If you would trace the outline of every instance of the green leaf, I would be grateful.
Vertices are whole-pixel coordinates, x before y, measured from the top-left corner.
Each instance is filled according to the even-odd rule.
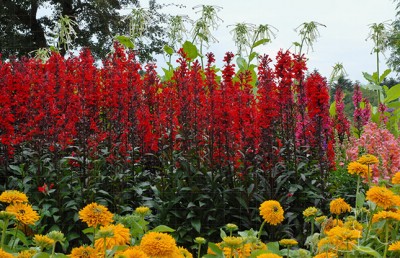
[[[382,257],[378,252],[374,250],[370,247],[364,246],[359,246],[355,245],[355,250],[356,250],[362,253],[370,255],[374,257],[380,258],[381,257]]]
[[[364,78],[368,81],[372,83],[374,82],[374,80],[372,76],[372,75],[369,74],[365,72],[362,73]]]
[[[256,56],[257,58],[258,53],[256,52],[252,52],[249,56],[249,61],[251,62]]]
[[[227,237],[226,233],[221,227],[220,230],[220,238],[223,239],[225,237]]]
[[[198,57],[198,52],[197,48],[194,44],[189,41],[186,41],[183,45],[183,50],[186,55],[188,59],[193,60]]]
[[[162,68],[162,69],[164,72],[164,76],[163,81],[170,81],[173,75],[173,71],[171,70],[167,70],[169,69]]]
[[[384,102],[387,103],[393,100],[400,98],[400,84],[397,84],[392,87],[386,92],[387,97],[385,98]]]
[[[239,69],[246,70],[247,66],[246,60],[242,57],[238,56],[240,57],[237,57],[236,61],[239,68]]]
[[[164,52],[165,52],[169,55],[171,56],[174,52],[173,48],[169,47],[171,46],[165,45],[164,44],[163,50],[164,48]]]
[[[51,257],[58,258],[67,258],[70,257],[66,255],[61,253],[56,253]]]
[[[36,253],[33,257],[34,258],[48,258],[51,256],[47,253],[43,252],[38,252],[40,253]]]
[[[210,243],[209,241],[208,246],[217,256],[222,256],[223,252],[217,245],[211,242]]]
[[[357,192],[357,202],[356,207],[357,209],[361,209],[363,207],[365,200],[365,195],[363,193],[359,192],[358,194]]]
[[[118,36],[116,36],[115,39],[120,43],[127,48],[132,49],[134,48],[134,45],[130,38],[126,36],[120,35]]]
[[[335,117],[336,115],[336,102],[334,102],[330,105],[329,112],[331,117]]]
[[[279,247],[279,243],[277,242],[271,242],[267,243],[267,250],[276,254],[280,254]]]
[[[158,232],[175,232],[175,230],[167,226],[163,225],[160,225],[158,226],[151,230],[151,231]]]
[[[391,73],[391,69],[386,69],[380,77],[379,80],[380,84],[387,76],[387,75]]]
[[[201,228],[201,224],[200,220],[196,219],[192,220],[191,219],[191,224],[194,229],[199,233],[200,233]]]
[[[22,173],[22,171],[20,167],[15,165],[9,165],[9,168],[14,171],[17,172],[18,175],[21,175]]]
[[[271,40],[267,39],[262,39],[257,41],[253,44],[252,48],[256,48],[258,46],[269,42]]]

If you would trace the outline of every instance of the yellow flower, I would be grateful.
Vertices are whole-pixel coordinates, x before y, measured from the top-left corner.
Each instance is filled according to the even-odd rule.
[[[317,215],[318,211],[319,210],[315,207],[309,207],[303,211],[303,216],[307,218],[311,217],[315,217]]]
[[[42,235],[38,234],[34,236],[33,241],[38,248],[39,246],[41,250],[48,249],[52,247],[55,242],[54,240],[45,235]]]
[[[13,258],[15,257],[11,254],[6,252],[2,249],[0,247],[0,257],[3,258]]]
[[[129,247],[129,248],[125,250],[121,253],[124,257],[129,258],[148,258],[150,257],[137,246],[132,246],[134,247]]]
[[[329,218],[330,219],[326,219],[322,224],[322,228],[324,229],[324,233],[326,234],[333,228],[337,226],[343,227],[342,226],[344,225],[343,221],[339,219],[335,219]]]
[[[359,175],[365,178],[369,176],[368,175],[369,170],[368,166],[359,162],[355,161],[356,162],[350,162],[347,168],[347,169],[350,175],[351,174]]]
[[[24,250],[18,253],[18,254],[16,258],[31,258],[36,254],[36,250],[32,249],[28,249],[30,250]]]
[[[384,220],[388,220],[392,219],[393,220],[400,221],[400,214],[396,212],[388,211],[381,211],[373,215],[372,222],[373,223],[380,222],[378,221]]]
[[[319,240],[317,245],[318,249],[318,253],[326,253],[330,251],[336,247],[331,243],[331,238],[329,237],[324,237]]]
[[[242,245],[243,241],[244,240],[240,237],[231,237],[227,236],[229,237],[224,237],[223,240],[224,246],[226,246],[230,248],[238,248]]]
[[[176,242],[174,238],[168,234],[164,233],[156,232],[150,232],[146,234],[145,234],[142,239],[140,245],[141,250],[143,250],[148,256],[153,257],[157,257],[162,256],[160,257],[168,256],[172,255],[177,247],[176,246]]]
[[[369,200],[373,202],[380,207],[387,209],[392,206],[396,205],[396,203],[394,203],[395,199],[395,194],[391,191],[385,187],[377,186],[372,186],[366,193],[366,200]]]
[[[337,226],[333,228],[327,233],[328,238],[329,237],[330,237],[331,243],[339,250],[352,250],[357,243],[356,239],[362,238],[361,237],[361,231],[356,230],[352,230],[347,228]]]
[[[264,201],[260,206],[260,214],[266,222],[272,225],[276,225],[280,223],[284,220],[284,212],[279,202],[274,200],[267,200],[269,201]]]
[[[262,254],[257,256],[257,258],[282,258],[282,256],[276,254],[270,253],[265,253],[267,254]]]
[[[183,257],[184,258],[193,258],[193,256],[186,248],[182,247],[178,247],[178,249],[180,253]]]
[[[320,224],[324,222],[327,218],[327,216],[323,216],[325,215],[321,216],[315,218],[315,222]]]
[[[38,214],[35,210],[33,210],[32,206],[28,204],[19,202],[16,202],[6,207],[6,212],[9,212],[14,214],[16,218],[17,221],[26,225],[32,225],[36,223],[39,219],[40,218]]]
[[[80,219],[84,222],[86,222],[89,227],[96,227],[100,225],[102,226],[106,226],[112,222],[113,222],[113,218],[112,220],[113,215],[112,213],[108,211],[107,207],[100,205],[96,203],[91,203],[86,206],[81,210],[79,212]]]
[[[343,198],[339,198],[332,200],[330,203],[330,211],[333,215],[334,214],[338,215],[345,212],[350,212],[351,210],[351,206],[347,203],[345,202]]]
[[[400,251],[400,241],[395,241],[397,242],[393,242],[391,245],[390,243],[388,250],[391,251]]]
[[[79,246],[81,247],[76,247],[72,249],[71,254],[68,256],[71,258],[96,258],[98,257],[98,253],[97,252],[93,247],[89,246]]]
[[[349,229],[362,231],[363,227],[361,223],[360,224],[357,220],[353,219],[355,218],[353,217],[349,219],[349,216],[348,218],[347,216],[346,221],[343,226],[344,227]]]
[[[323,252],[325,253],[321,253],[314,256],[314,258],[336,258],[339,256],[335,253],[331,252]]]
[[[205,244],[206,243],[206,239],[202,237],[196,237],[194,240],[195,243],[200,244]]]
[[[400,184],[400,172],[397,172],[392,178],[392,180],[391,180],[393,184]]]
[[[293,246],[298,245],[298,242],[294,239],[281,239],[279,242],[280,245],[283,246]]]
[[[151,213],[149,212],[151,212],[149,207],[143,206],[139,206],[141,207],[137,207],[135,210],[135,213],[139,214],[137,215],[145,216],[149,214]]]
[[[370,165],[379,163],[379,161],[374,155],[368,154],[364,154],[366,155],[361,156],[357,161],[362,164],[366,165]]]
[[[111,249],[115,246],[117,246],[129,244],[130,240],[130,234],[129,229],[124,227],[122,224],[118,224],[114,225],[112,224],[108,224],[110,225],[100,227],[99,231],[112,232],[112,236],[105,238],[100,238],[95,241],[95,246],[96,250],[101,251],[99,250],[103,251],[104,245],[104,239],[106,242],[106,247],[107,249]]]
[[[11,203],[28,202],[28,197],[23,193],[16,190],[5,190],[0,196],[0,202]]]

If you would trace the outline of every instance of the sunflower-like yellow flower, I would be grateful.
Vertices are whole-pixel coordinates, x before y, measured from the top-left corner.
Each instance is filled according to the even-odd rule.
[[[338,215],[345,212],[350,212],[351,210],[351,206],[342,198],[338,198],[333,200],[330,202],[330,211],[333,215],[334,214]]]
[[[303,211],[303,215],[305,218],[314,217],[318,214],[318,209],[315,207],[309,207]]]
[[[224,237],[223,240],[224,246],[226,246],[230,248],[238,248],[242,245],[243,241],[243,238],[239,237],[234,237],[226,236],[228,237]]]
[[[93,247],[89,246],[79,246],[81,247],[76,247],[72,249],[71,254],[68,256],[71,258],[98,258],[98,254],[96,250]]]
[[[347,167],[348,173],[351,174],[359,175],[362,177],[367,178],[369,174],[369,170],[368,166],[359,162],[355,161],[352,162],[351,161]]]
[[[151,213],[150,208],[145,206],[139,206],[141,207],[137,207],[135,210],[135,213],[144,217],[145,216]]]
[[[38,235],[34,235],[33,241],[38,248],[39,246],[41,250],[48,249],[50,249],[53,245],[55,242],[54,240],[49,237],[45,235],[37,234]]]
[[[391,245],[390,243],[388,250],[391,251],[400,251],[400,241],[395,241],[397,242],[393,242]]]
[[[95,241],[95,246],[96,250],[101,251],[103,251],[104,245],[104,241],[106,241],[106,247],[107,249],[111,249],[115,246],[117,246],[129,244],[130,240],[130,234],[129,229],[124,227],[122,224],[118,224],[114,225],[112,224],[108,224],[110,225],[100,227],[99,233],[101,231],[108,232],[112,232],[111,236],[109,237],[104,238],[100,238]]]
[[[280,245],[283,246],[294,246],[298,245],[298,244],[297,240],[293,239],[281,239],[279,242]]]
[[[32,249],[27,249],[29,250],[24,250],[18,253],[16,257],[17,258],[31,258],[36,254],[36,250]]]
[[[322,224],[327,218],[327,216],[323,215],[321,216],[319,216],[315,218],[315,222],[319,224]]]
[[[379,163],[379,160],[374,155],[370,154],[366,154],[362,156],[357,160],[357,161],[362,164],[366,165],[370,165]]]
[[[366,193],[366,200],[369,200],[373,202],[378,206],[383,208],[386,209],[391,208],[389,207],[394,206],[397,204],[393,201],[396,201],[395,194],[384,186],[372,186]]]
[[[155,232],[149,232],[144,235],[141,241],[140,245],[140,249],[144,251],[148,256],[153,257],[166,257],[170,256],[174,253],[176,248],[177,248],[175,239],[170,235],[165,233]]]
[[[335,249],[340,250],[353,250],[354,247],[357,243],[357,239],[361,238],[361,231],[356,230],[352,230],[347,228],[337,226],[333,228],[327,233],[327,235],[330,239],[331,243],[335,246]]]
[[[258,258],[282,258],[282,256],[272,253],[267,253],[265,254],[261,254],[256,257]]]
[[[322,223],[322,227],[323,229],[325,234],[326,234],[333,228],[337,226],[338,226],[342,227],[344,224],[342,220],[338,219],[334,219],[331,217],[327,219]]]
[[[15,215],[15,219],[19,222],[26,225],[32,225],[36,223],[39,219],[40,217],[37,212],[33,210],[32,206],[26,203],[19,202],[15,202],[6,207],[6,212],[9,212]]]
[[[106,226],[111,223],[113,222],[113,215],[105,206],[97,204],[98,203],[91,203],[86,206],[81,210],[79,212],[79,216],[82,221],[86,223],[89,227]]]
[[[128,258],[148,258],[150,257],[137,246],[132,246],[125,250],[121,253],[122,256]]]
[[[2,249],[0,247],[0,257],[3,258],[13,258],[15,257],[11,254],[6,252]]]
[[[193,256],[186,248],[182,247],[178,247],[178,249],[180,253],[183,257],[184,258],[193,258]]]
[[[398,172],[392,177],[391,182],[394,184],[400,184],[400,172]]]
[[[338,255],[336,253],[330,252],[323,252],[325,253],[321,253],[314,256],[314,258],[338,258]]]
[[[384,220],[395,220],[396,222],[400,221],[400,213],[395,212],[391,211],[379,211],[378,213],[374,214],[372,219],[372,223],[375,223]]]
[[[276,225],[281,223],[284,219],[284,213],[283,209],[278,201],[272,200],[267,200],[269,201],[264,201],[260,206],[259,211],[260,209],[260,214],[266,222],[272,225]]]
[[[356,221],[354,217],[348,218],[350,217],[347,217],[345,222],[343,226],[344,227],[348,229],[355,230],[357,230],[362,231],[363,227],[361,223],[360,224],[357,220]]]
[[[11,203],[17,203],[24,202],[28,202],[28,198],[26,195],[26,194],[16,190],[7,190],[3,192],[2,192],[0,196],[0,202]]]

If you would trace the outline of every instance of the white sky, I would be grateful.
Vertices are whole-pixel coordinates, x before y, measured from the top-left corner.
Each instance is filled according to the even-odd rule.
[[[396,4],[391,0],[256,0],[161,0],[156,3],[168,3],[183,4],[187,8],[167,7],[161,11],[173,14],[185,14],[195,21],[200,16],[191,8],[198,5],[216,5],[223,8],[218,14],[224,21],[213,35],[218,39],[220,43],[214,43],[206,52],[212,51],[216,55],[217,63],[220,67],[225,52],[230,51],[236,53],[236,47],[230,33],[231,28],[226,26],[241,22],[257,24],[270,24],[278,29],[277,37],[271,43],[256,49],[259,53],[268,54],[274,59],[278,50],[291,48],[294,52],[292,42],[300,40],[298,33],[293,30],[304,22],[316,21],[327,26],[319,28],[320,37],[314,45],[314,52],[308,51],[308,67],[310,71],[316,69],[324,76],[329,77],[332,71],[332,67],[337,63],[342,63],[348,74],[348,79],[365,82],[362,76],[362,72],[373,73],[376,69],[376,62],[375,55],[370,55],[373,45],[373,41],[365,41],[369,33],[369,24],[395,20]],[[382,71],[387,68],[383,56],[380,65]]]

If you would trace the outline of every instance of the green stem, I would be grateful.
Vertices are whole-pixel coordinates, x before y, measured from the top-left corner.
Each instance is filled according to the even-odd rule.
[[[358,210],[358,197],[359,193],[360,179],[360,175],[358,175],[357,182],[356,194],[355,209],[355,220],[357,220]]]
[[[52,249],[52,254],[51,252],[50,258],[53,258],[54,257],[56,244],[58,242],[54,242]]]
[[[387,253],[389,244],[388,242],[389,238],[389,232],[388,225],[388,221],[386,221],[385,224],[385,247],[384,251],[383,258],[386,258]]]
[[[14,235],[13,243],[12,244],[11,249],[13,249],[16,241],[16,236],[19,224],[19,222],[18,222],[15,228]]]
[[[1,239],[1,249],[5,250],[4,249],[4,245],[6,233],[8,226],[9,220],[10,219],[6,218],[3,225],[3,229]]]
[[[259,241],[261,236],[262,230],[266,222],[265,220],[264,220],[260,227],[258,234],[258,239]]]
[[[106,258],[106,252],[107,248],[106,241],[106,237],[104,237],[104,244],[103,248],[104,250],[104,258]]]
[[[98,227],[94,227],[93,233],[92,246],[93,248],[94,246],[96,234],[96,228]]]
[[[201,245],[199,242],[198,247],[198,258],[200,258],[201,250]]]

